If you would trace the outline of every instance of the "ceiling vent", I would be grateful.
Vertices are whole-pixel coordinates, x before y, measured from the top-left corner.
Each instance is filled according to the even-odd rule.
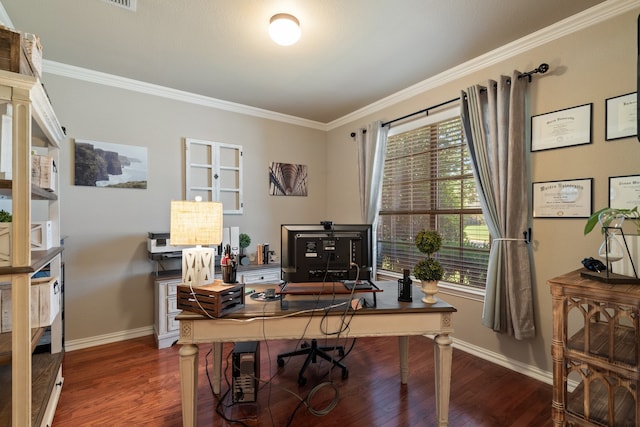
[[[110,4],[132,11],[136,11],[137,4],[137,0],[101,0],[103,1]]]

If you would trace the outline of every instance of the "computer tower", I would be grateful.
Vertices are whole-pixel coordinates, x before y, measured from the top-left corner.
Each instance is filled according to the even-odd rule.
[[[259,385],[259,369],[260,365],[259,346],[259,342],[254,341],[252,342],[240,342],[235,344],[232,356],[232,400],[234,403],[245,402],[255,402],[257,399],[257,393]]]

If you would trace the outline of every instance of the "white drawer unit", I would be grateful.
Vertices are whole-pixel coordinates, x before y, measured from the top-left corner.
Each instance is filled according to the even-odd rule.
[[[155,279],[155,320],[154,329],[156,341],[158,348],[166,348],[171,346],[178,339],[179,335],[178,323],[174,318],[180,311],[177,307],[177,287],[182,281],[180,275],[172,275],[163,277],[158,275]]]
[[[240,272],[240,276],[239,281],[244,284],[271,283],[278,283],[281,277],[280,264],[264,264],[266,265],[257,266],[249,270]]]

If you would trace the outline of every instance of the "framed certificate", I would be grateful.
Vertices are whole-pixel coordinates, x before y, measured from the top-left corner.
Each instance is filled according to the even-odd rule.
[[[580,145],[592,143],[592,103],[587,104],[531,117],[531,152]]]
[[[640,175],[633,175],[629,176],[625,176],[609,177],[609,208],[626,209],[632,209],[635,207],[640,207]]]
[[[533,183],[532,199],[533,203],[533,218],[589,218],[592,213],[592,186],[593,178],[581,179],[543,182]]]
[[[628,94],[606,99],[606,127],[605,138],[607,141],[629,137],[637,135],[637,92],[633,92]]]

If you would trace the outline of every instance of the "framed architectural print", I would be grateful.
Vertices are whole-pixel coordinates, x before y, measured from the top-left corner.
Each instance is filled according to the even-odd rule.
[[[587,104],[543,114],[531,117],[531,152],[580,145],[592,143],[592,103]]]
[[[637,135],[637,92],[627,94],[607,99],[606,100],[606,123],[605,138],[607,141],[635,136]]]
[[[533,218],[587,218],[591,216],[592,212],[592,186],[593,178],[543,182],[533,183],[532,199],[533,201]]]

